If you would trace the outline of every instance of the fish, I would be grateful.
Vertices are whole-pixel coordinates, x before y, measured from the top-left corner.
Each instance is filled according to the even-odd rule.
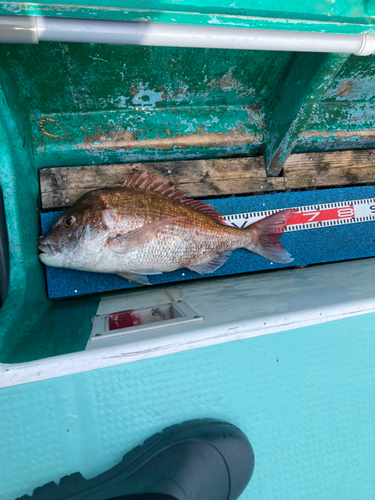
[[[209,204],[188,197],[161,177],[156,178],[147,172],[137,172],[119,187],[97,189],[84,194],[56,220],[49,232],[38,240],[39,256],[41,262],[47,266],[99,273],[117,274],[129,281],[144,285],[150,285],[148,277],[185,268],[192,270],[201,275],[212,274],[228,260],[231,252],[239,248],[244,248],[274,262],[289,263],[294,261],[279,240],[296,209],[286,209],[259,220],[243,229],[232,227],[226,224],[223,216]]]

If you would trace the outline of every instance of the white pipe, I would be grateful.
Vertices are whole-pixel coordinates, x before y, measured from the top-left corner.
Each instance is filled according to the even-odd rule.
[[[232,49],[251,50],[265,50],[282,51],[348,53],[359,55],[369,55],[375,53],[375,35],[350,35],[255,29],[156,23],[148,23],[43,17],[36,16],[34,27],[30,28],[30,43],[37,43],[35,33],[38,41],[47,41],[93,43],[104,43],[134,45]],[[26,16],[0,16],[0,26],[5,26],[8,19],[13,18],[13,35],[9,36],[10,29],[4,31],[5,35],[0,35],[0,41],[5,41],[4,36],[8,37],[8,42],[17,42],[17,33],[14,26],[14,19],[19,20],[24,19],[31,20]],[[23,32],[23,44],[26,37]]]
[[[361,49],[354,55],[365,56],[375,54],[375,35],[368,34],[364,34]]]
[[[239,28],[213,27],[156,23],[123,22],[79,19],[42,18],[36,17],[36,23],[39,41],[63,41],[91,43],[110,43],[132,45],[165,46],[226,49],[298,51],[357,53],[362,47],[362,35],[357,36],[298,32]]]

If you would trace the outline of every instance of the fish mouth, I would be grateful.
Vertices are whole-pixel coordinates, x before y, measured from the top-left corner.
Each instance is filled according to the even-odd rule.
[[[44,253],[50,255],[54,255],[58,252],[59,248],[58,249],[59,245],[53,244],[41,244],[39,241],[38,244],[38,250],[42,253]]]

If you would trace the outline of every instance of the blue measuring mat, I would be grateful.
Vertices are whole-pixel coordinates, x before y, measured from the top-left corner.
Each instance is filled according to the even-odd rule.
[[[300,218],[306,218],[306,224],[299,224],[299,230],[289,230],[281,236],[280,241],[295,260],[289,264],[277,264],[244,249],[234,250],[225,264],[214,273],[203,276],[186,269],[182,269],[160,275],[149,276],[150,284],[156,284],[186,281],[216,276],[232,275],[260,271],[369,257],[375,256],[375,224],[370,217],[356,217],[355,223],[348,223],[352,214],[341,202],[356,200],[367,200],[366,211],[375,215],[375,186],[365,186],[300,192],[289,192],[258,196],[234,197],[206,201],[225,216],[231,214],[244,214],[240,216],[227,218],[228,222],[243,227],[244,221],[251,224],[252,218],[250,213],[259,212],[266,217],[265,211],[296,207],[307,207],[305,212]],[[132,283],[117,275],[86,272],[45,266],[48,294],[49,298],[61,298],[131,288],[137,288],[144,285]],[[41,213],[42,234],[45,235],[63,211]],[[337,207],[340,217],[337,221],[320,222],[321,210],[328,210],[332,206]],[[357,209],[362,208],[361,201],[357,201]]]

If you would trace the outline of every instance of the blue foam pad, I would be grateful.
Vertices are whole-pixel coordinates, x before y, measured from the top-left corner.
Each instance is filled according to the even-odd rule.
[[[287,267],[302,266],[319,263],[330,262],[375,256],[375,222],[358,223],[283,233],[280,240],[295,260],[289,264],[277,264],[244,249],[234,251],[226,263],[214,273],[205,277],[229,275]],[[219,199],[206,201],[224,215],[294,207],[375,197],[375,186],[358,187],[272,194],[268,195]],[[46,272],[48,295],[51,299],[143,286],[128,281],[117,275],[94,273],[47,267]],[[204,279],[204,277],[186,269],[181,269],[173,272],[149,277],[151,284],[166,283],[196,279]],[[42,235],[46,234],[62,211],[41,214]]]

